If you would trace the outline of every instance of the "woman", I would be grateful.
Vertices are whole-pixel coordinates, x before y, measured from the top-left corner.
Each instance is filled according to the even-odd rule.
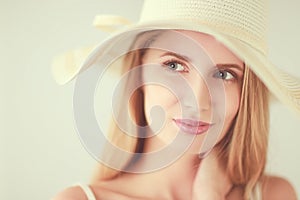
[[[291,92],[278,80],[280,73],[264,58],[265,46],[262,35],[264,30],[264,16],[263,1],[234,1],[221,3],[217,1],[163,1],[150,0],[145,2],[142,19],[138,26],[124,33],[118,34],[96,49],[85,63],[83,68],[99,63],[112,52],[122,56],[123,50],[129,52],[120,58],[124,59],[123,74],[126,78],[123,91],[125,95],[122,101],[126,106],[128,99],[131,113],[127,115],[121,102],[116,122],[110,132],[110,143],[135,154],[119,154],[108,146],[101,159],[102,163],[90,187],[71,187],[57,195],[56,199],[86,199],[86,195],[100,199],[247,199],[251,198],[264,199],[296,199],[295,191],[285,179],[264,175],[269,127],[268,104],[269,91],[295,109],[299,109],[296,104],[299,87],[287,99],[284,90]],[[151,113],[152,109],[158,105],[164,110],[164,114],[160,112]],[[158,160],[149,156],[153,152],[160,152]],[[248,15],[238,15],[235,11],[242,11]],[[161,153],[166,146],[170,147],[166,153]],[[131,118],[137,126],[130,124]],[[128,49],[126,42],[132,46]],[[66,79],[78,72],[77,70]],[[123,132],[133,134],[129,136]],[[127,95],[128,90],[133,92]],[[289,83],[293,80],[291,76]]]

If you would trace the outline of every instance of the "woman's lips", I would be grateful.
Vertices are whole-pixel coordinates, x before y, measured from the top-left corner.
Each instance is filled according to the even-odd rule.
[[[173,119],[173,120],[180,129],[181,130],[186,133],[192,134],[194,135],[198,135],[203,133],[207,131],[213,124],[210,124],[205,122],[188,119]]]

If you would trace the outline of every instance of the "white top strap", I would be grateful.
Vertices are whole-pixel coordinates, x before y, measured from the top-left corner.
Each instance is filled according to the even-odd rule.
[[[262,185],[259,181],[259,184],[258,182],[254,189],[253,198],[251,199],[258,200],[262,200]]]
[[[77,185],[82,188],[82,189],[86,195],[88,199],[89,200],[96,200],[96,198],[93,192],[89,186],[85,184],[78,183]]]

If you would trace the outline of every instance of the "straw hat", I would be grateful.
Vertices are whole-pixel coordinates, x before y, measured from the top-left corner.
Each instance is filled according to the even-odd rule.
[[[78,50],[68,53],[55,60],[53,67],[54,77],[58,83],[63,84],[71,80],[83,69],[87,68],[96,57],[103,56],[104,51],[113,45],[115,40],[124,36],[129,33],[137,35],[141,31],[157,29],[182,29],[202,32],[211,35],[226,46],[246,63],[265,84],[271,93],[281,101],[300,114],[300,82],[298,78],[288,74],[274,66],[267,58],[267,24],[268,4],[268,0],[145,0],[141,15],[140,21],[136,24],[132,24],[127,20],[118,16],[114,16],[104,15],[96,17],[94,25],[104,30],[111,30],[120,25],[126,25],[125,29],[114,34],[104,42],[94,48],[90,48]]]

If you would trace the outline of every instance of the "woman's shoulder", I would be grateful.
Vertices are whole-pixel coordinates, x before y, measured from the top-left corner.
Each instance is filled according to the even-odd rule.
[[[80,186],[73,186],[66,188],[54,196],[51,200],[87,200],[86,194],[84,192]]]
[[[110,198],[111,199],[120,199],[120,194],[119,194],[114,190],[110,186],[106,181],[102,181],[97,183],[91,184],[87,184],[89,185],[79,183],[73,186],[67,188],[58,193],[55,197],[50,200],[86,200],[97,199],[97,200]]]
[[[289,181],[281,177],[275,176],[264,176],[263,180],[262,181],[262,195],[264,200],[283,200],[281,199],[290,200],[296,200],[297,198],[296,192],[295,191],[293,187]]]

